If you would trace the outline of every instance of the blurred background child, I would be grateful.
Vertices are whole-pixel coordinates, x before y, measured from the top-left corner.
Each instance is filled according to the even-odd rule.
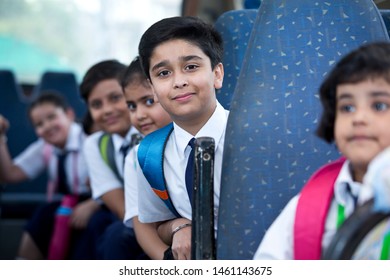
[[[63,96],[55,92],[44,92],[31,103],[28,113],[39,139],[28,147],[15,159],[11,159],[6,142],[6,132],[9,126],[8,121],[0,115],[0,181],[9,184],[15,183],[34,178],[46,170],[49,176],[48,195],[49,202],[38,209],[28,223],[22,236],[18,257],[25,259],[43,259],[47,257],[54,224],[55,213],[61,201],[50,202],[54,194],[69,195],[69,194],[77,196],[79,202],[71,215],[71,225],[73,229],[73,247],[75,251],[70,251],[70,258],[82,258],[83,252],[76,252],[78,236],[80,237],[92,214],[100,207],[94,200],[90,199],[90,189],[88,185],[88,174],[82,151],[85,135],[80,125],[74,121],[74,113],[67,103]]]

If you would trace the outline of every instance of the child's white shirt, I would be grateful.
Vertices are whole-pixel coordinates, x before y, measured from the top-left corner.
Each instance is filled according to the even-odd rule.
[[[93,198],[95,199],[99,198],[106,193],[115,189],[124,188],[123,184],[113,171],[102,158],[99,148],[99,139],[104,132],[99,131],[87,137],[84,147],[84,152],[90,176],[91,185]],[[124,138],[117,134],[111,135],[113,140],[114,150],[114,157],[119,174],[123,177],[123,155],[120,150],[121,146],[125,141],[130,142],[131,136],[139,131],[132,127],[128,132]]]
[[[137,157],[138,145],[131,149],[125,160],[124,184],[125,192],[125,209],[124,224],[128,227],[133,227],[132,219],[136,216],[138,216],[138,196],[137,173],[137,161],[138,161]]]
[[[349,161],[345,161],[335,182],[334,190],[334,194],[325,224],[325,231],[322,240],[322,250],[328,247],[337,230],[337,213],[339,204],[345,207],[345,218],[351,215],[355,208],[354,201],[355,196],[358,200],[358,204],[362,204],[373,197],[373,193],[372,188],[353,181],[349,168]],[[286,206],[267,231],[257,250],[254,255],[254,259],[262,259],[269,260],[273,259],[286,260],[292,260],[294,255],[293,233],[295,217],[299,194],[290,200]],[[350,190],[347,189],[349,184]]]
[[[73,188],[72,192],[75,191],[78,193],[90,193],[88,175],[88,171],[86,167],[84,155],[82,150],[84,145],[85,135],[80,125],[76,123],[72,123],[70,128],[65,147],[65,149],[69,154],[66,159],[65,164],[65,169],[67,176],[67,184]],[[14,163],[21,168],[28,178],[33,179],[47,169],[50,180],[55,181],[57,174],[57,157],[55,154],[61,151],[57,148],[47,143],[42,139],[38,139],[38,140],[29,145],[23,152],[14,159]],[[75,182],[77,182],[77,186],[75,186]]]
[[[188,143],[193,136],[178,126],[174,122],[174,129],[167,142],[164,154],[164,173],[169,195],[177,211],[181,216],[191,220],[192,216],[191,205],[188,196],[185,183],[185,170],[190,151],[188,147]],[[205,136],[214,138],[215,142],[214,184],[214,214],[216,219],[218,215],[219,199],[221,178],[222,160],[223,151],[226,126],[229,112],[222,107],[218,102],[215,111],[208,121],[195,136],[195,138]],[[164,203],[153,191],[149,183],[146,179],[137,160],[138,197],[139,213],[139,220],[145,223],[149,223],[168,220],[175,218],[175,216],[167,207]],[[215,219],[215,227],[218,223]]]

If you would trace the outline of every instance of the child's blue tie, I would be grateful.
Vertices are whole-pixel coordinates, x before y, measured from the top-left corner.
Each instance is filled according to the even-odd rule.
[[[67,182],[67,178],[65,168],[65,162],[67,155],[67,151],[57,155],[58,160],[57,171],[57,183],[58,181],[57,188],[57,192],[61,193],[62,194],[69,194],[70,192]]]
[[[188,159],[185,176],[185,179],[187,191],[191,205],[192,205],[193,184],[193,180],[194,160],[194,153],[195,151],[194,146],[195,138],[193,138],[189,141],[188,145],[191,147],[191,151]]]

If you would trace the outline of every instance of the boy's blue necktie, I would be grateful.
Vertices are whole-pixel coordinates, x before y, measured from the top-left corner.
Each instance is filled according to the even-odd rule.
[[[58,160],[57,171],[57,180],[58,184],[57,187],[57,191],[62,194],[69,194],[70,192],[67,182],[67,179],[65,169],[65,161],[68,153],[66,152],[57,155]]]
[[[194,156],[195,148],[194,146],[195,138],[192,138],[189,142],[188,144],[191,148],[191,152],[190,152],[187,164],[185,175],[185,179],[187,191],[191,205],[192,205],[193,184],[194,178],[193,179],[194,167]]]
[[[124,142],[121,147],[120,150],[123,156],[123,161],[122,166],[124,169],[125,159],[131,148],[139,144],[143,137],[141,134],[137,133],[134,133],[131,138],[130,143]]]
[[[127,144],[123,144],[120,149],[121,154],[122,152],[123,157],[122,168],[124,168],[125,160],[126,157],[131,147],[131,144],[129,143]]]

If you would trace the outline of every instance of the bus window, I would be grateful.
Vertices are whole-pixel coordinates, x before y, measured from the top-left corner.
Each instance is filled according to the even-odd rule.
[[[138,42],[142,34],[151,24],[164,17],[180,15],[181,0],[118,0],[114,1],[104,0],[0,0],[0,68],[12,70],[20,83],[36,84],[43,72],[48,70],[63,71],[73,71],[80,78],[90,66],[100,60],[114,58],[126,63],[130,62],[137,53]]]

